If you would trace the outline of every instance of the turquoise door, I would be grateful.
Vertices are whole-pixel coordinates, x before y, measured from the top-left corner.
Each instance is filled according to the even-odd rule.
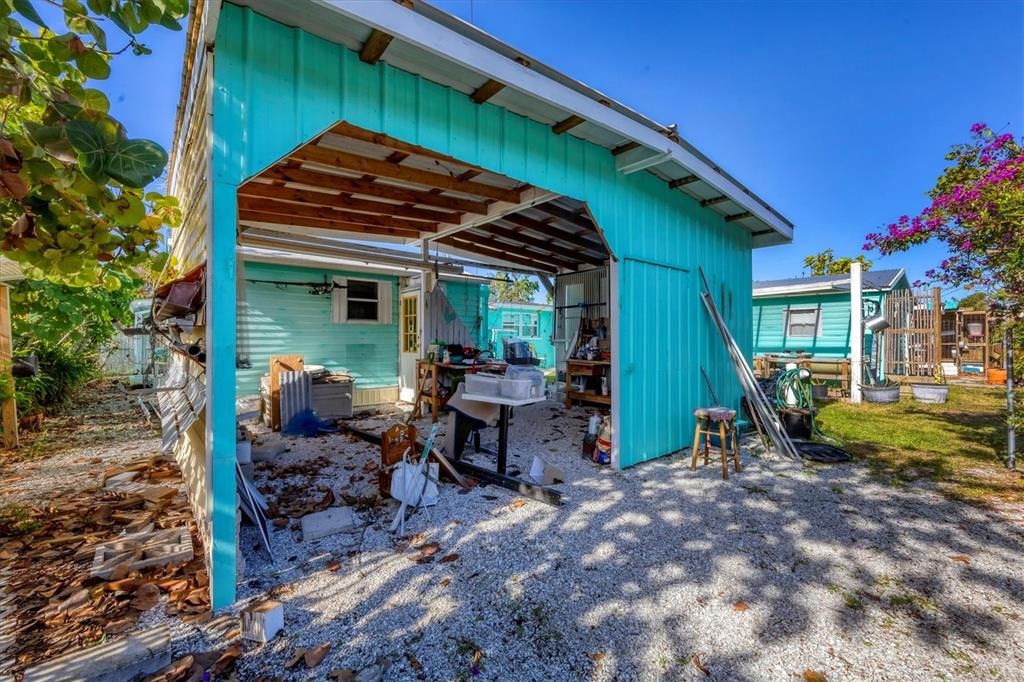
[[[694,275],[687,270],[626,258],[619,268],[621,280],[619,288],[620,388],[617,395],[623,439],[620,445],[620,466],[625,467],[676,451],[687,445],[692,433],[692,410],[697,405],[699,368],[695,366],[694,349],[697,338],[696,324],[702,312],[696,308],[699,298],[693,284]]]

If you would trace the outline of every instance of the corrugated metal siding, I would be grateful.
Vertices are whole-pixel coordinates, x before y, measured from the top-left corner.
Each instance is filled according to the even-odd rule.
[[[586,201],[616,256],[691,270],[702,264],[716,287],[723,282],[733,293],[733,313],[726,313],[742,348],[750,351],[750,234],[648,173],[618,174],[609,151],[569,135],[554,135],[549,127],[489,104],[476,105],[465,95],[381,63],[371,66],[361,62],[353,51],[277,23],[236,6],[225,4],[218,24],[214,172],[215,181],[235,186],[339,120],[427,147],[536,186]],[[699,369],[691,363],[682,377],[655,370],[663,363],[658,355],[644,351],[654,339],[669,346],[693,345],[698,357],[710,357],[711,330],[691,280],[683,290],[651,290],[651,283],[679,285],[638,264],[630,269],[630,285],[642,288],[628,291],[624,273],[619,284],[624,293],[620,313],[630,316],[632,327],[620,350],[639,363],[641,356],[655,368],[644,374],[622,372],[617,397],[625,407],[635,400],[651,406],[642,416],[634,409],[620,424],[621,465],[626,465],[678,449],[680,422],[691,423],[692,399],[679,399],[679,384],[702,385]],[[675,309],[679,298],[685,298],[684,340],[659,338],[664,323],[660,316],[640,317],[627,308],[641,305],[652,312]],[[739,389],[726,363],[708,367],[725,402],[735,404]]]
[[[485,347],[488,340],[488,321],[486,312],[489,293],[488,287],[477,282],[441,281],[440,283],[450,304],[458,317],[462,322],[477,348]]]
[[[392,324],[332,324],[330,295],[311,295],[307,287],[246,282],[244,294],[240,295],[239,308],[241,339],[246,338],[251,369],[237,369],[236,388],[238,395],[257,394],[259,389],[259,377],[269,371],[269,359],[271,355],[302,354],[307,365],[318,364],[333,370],[347,369],[354,377],[357,390],[398,386],[398,288],[397,277],[252,262],[246,262],[244,278],[282,281],[317,282],[337,276],[392,281]]]
[[[555,365],[559,370],[564,370],[566,355],[573,350],[570,345],[574,343],[580,319],[594,319],[602,317],[609,317],[609,272],[607,267],[599,267],[576,273],[559,275],[555,279],[554,303],[557,313],[554,319],[554,331]],[[581,309],[566,307],[570,305],[576,306],[580,302],[599,305],[592,305]]]

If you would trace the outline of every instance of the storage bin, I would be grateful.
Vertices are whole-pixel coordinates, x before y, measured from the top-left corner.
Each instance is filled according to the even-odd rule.
[[[467,374],[465,378],[465,392],[471,394],[487,396],[498,396],[500,393],[500,386],[502,382],[501,378],[480,374]]]
[[[531,394],[531,390],[534,386],[534,382],[528,379],[511,379],[507,378],[500,381],[501,393],[502,397],[518,400],[529,398]]]
[[[525,380],[531,382],[530,391],[526,397],[541,397],[544,395],[545,379],[543,372],[535,367],[515,366],[510,365],[506,371],[506,380]]]

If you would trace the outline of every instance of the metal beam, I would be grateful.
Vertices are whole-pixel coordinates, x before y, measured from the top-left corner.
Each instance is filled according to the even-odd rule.
[[[626,175],[641,171],[664,162],[671,158],[671,153],[668,151],[659,151],[641,147],[623,153],[615,157],[616,169],[618,172]]]

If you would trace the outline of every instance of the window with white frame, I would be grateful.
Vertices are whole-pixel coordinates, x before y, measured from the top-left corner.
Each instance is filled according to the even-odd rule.
[[[334,277],[335,287],[332,294],[332,320],[336,323],[347,323],[392,324],[392,286],[390,282],[375,280],[340,277]]]
[[[816,308],[804,308],[802,309],[790,309],[786,311],[785,330],[787,337],[814,337],[819,335],[820,311]]]
[[[538,314],[529,312],[503,312],[502,317],[502,329],[515,335],[521,338],[539,338],[539,329]]]

